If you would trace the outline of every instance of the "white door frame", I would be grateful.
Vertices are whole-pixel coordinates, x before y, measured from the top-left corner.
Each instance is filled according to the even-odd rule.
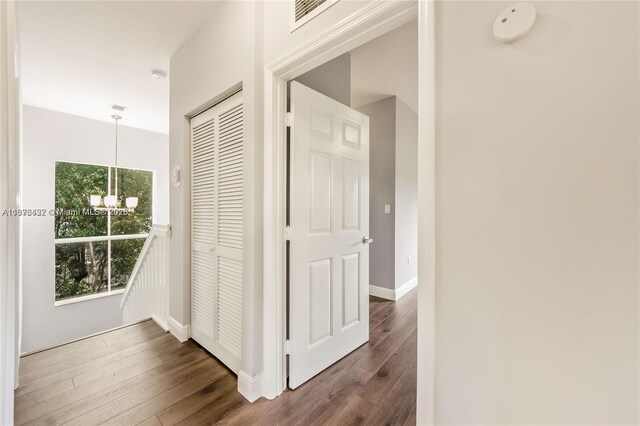
[[[435,345],[434,333],[435,307],[434,301],[435,229],[435,113],[434,106],[435,92],[434,45],[435,35],[433,22],[434,0],[409,1],[373,1],[352,15],[337,23],[312,39],[265,67],[264,183],[264,263],[263,276],[264,352],[262,380],[262,394],[270,400],[282,393],[286,386],[285,326],[286,322],[285,295],[285,155],[286,132],[285,128],[286,82],[318,66],[416,18],[419,18],[419,165],[418,187],[419,203],[418,304],[418,372],[417,424],[434,424],[434,367]]]
[[[21,129],[21,111],[19,83],[19,68],[17,62],[19,58],[17,39],[16,4],[12,0],[0,3],[0,186],[0,209],[17,209],[21,207]],[[13,424],[14,416],[14,389],[18,386],[20,356],[21,310],[20,300],[21,292],[21,219],[15,216],[4,216],[0,220],[0,424]]]

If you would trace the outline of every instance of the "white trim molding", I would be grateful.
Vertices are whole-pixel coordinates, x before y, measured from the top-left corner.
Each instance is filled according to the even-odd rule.
[[[396,301],[405,295],[417,286],[417,277],[414,277],[400,286],[396,289],[390,289],[373,285],[369,285],[369,294],[373,296],[379,297],[384,299]]]
[[[13,0],[0,2],[0,209],[21,209],[21,148],[20,144],[21,132],[20,128],[21,116],[19,73],[19,55],[17,39],[16,4]],[[14,389],[18,386],[21,325],[21,261],[22,255],[21,232],[22,222],[20,217],[2,217],[0,223],[0,425],[10,425],[14,423]]]
[[[102,293],[98,293],[92,294],[85,296],[74,297],[57,301],[54,301],[54,306],[59,307],[57,306],[62,306],[95,299],[119,295],[124,293],[126,289],[118,289],[116,290],[110,291]]]
[[[395,294],[395,290],[373,285],[369,285],[369,295],[389,300],[396,301]]]
[[[161,328],[166,332],[168,332],[170,331],[168,323],[166,322],[161,318],[155,315],[152,315],[151,319]]]
[[[436,316],[435,312],[436,280],[436,109],[436,47],[435,14],[436,2],[432,0],[419,1],[418,32],[418,79],[419,83],[418,96],[418,231],[418,293],[417,310],[418,318],[417,347],[417,391],[416,424],[421,425],[436,425],[435,406],[436,391],[435,384],[436,352],[435,326]]]
[[[395,295],[396,299],[394,300],[398,300],[412,290],[417,287],[418,282],[417,280],[417,276],[416,276],[406,282],[399,287],[395,290]]]
[[[240,370],[238,377],[238,392],[244,396],[248,401],[252,403],[262,396],[262,373],[252,377],[251,375],[247,373],[243,370]]]
[[[181,342],[186,342],[190,337],[190,328],[189,324],[184,325],[179,322],[175,319],[169,315],[168,320],[168,328],[171,333]],[[163,326],[159,324],[161,327]]]

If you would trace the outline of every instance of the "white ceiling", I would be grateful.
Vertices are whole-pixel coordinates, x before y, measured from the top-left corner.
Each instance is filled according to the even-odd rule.
[[[150,76],[153,69],[169,70],[170,57],[178,48],[211,14],[216,2],[202,1],[23,1],[18,3],[18,15],[23,103],[110,122],[111,104],[126,105],[121,124],[168,134],[169,129],[169,79],[155,80]]]

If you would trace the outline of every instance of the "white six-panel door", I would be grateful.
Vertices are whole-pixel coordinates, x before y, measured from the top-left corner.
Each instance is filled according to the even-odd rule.
[[[243,184],[243,112],[242,93],[240,92],[191,119],[192,198],[191,257],[191,337],[224,363],[236,373],[241,369],[242,315]]]
[[[289,387],[295,388],[367,341],[369,332],[368,321],[369,251],[367,242],[369,227],[369,119],[364,115],[297,82],[291,82],[291,108],[292,112],[290,162],[290,215],[291,219],[289,312],[290,354]]]

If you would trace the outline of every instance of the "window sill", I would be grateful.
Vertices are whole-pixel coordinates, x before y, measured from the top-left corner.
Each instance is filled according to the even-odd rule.
[[[78,297],[74,298],[66,299],[54,302],[54,306],[62,306],[86,301],[91,300],[123,294],[125,291],[125,289],[119,289],[109,292],[107,292]]]

